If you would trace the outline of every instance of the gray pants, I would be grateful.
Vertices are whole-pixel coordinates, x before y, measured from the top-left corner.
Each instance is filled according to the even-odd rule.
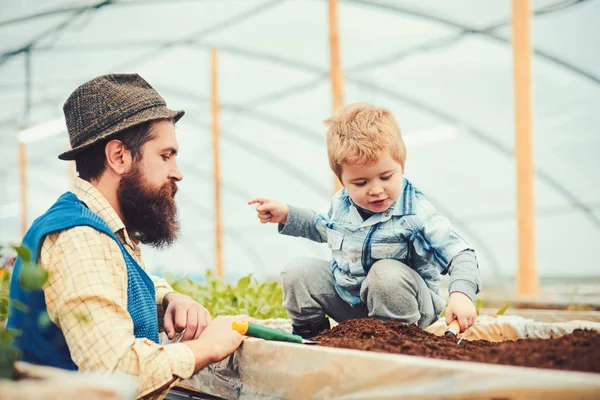
[[[394,319],[406,323],[417,323],[420,327],[425,328],[437,320],[445,307],[445,300],[430,290],[417,272],[397,260],[387,259],[374,263],[362,284],[360,292],[361,304],[352,307],[338,295],[335,288],[330,262],[313,258],[297,258],[288,264],[281,274],[283,293],[283,304],[294,325],[302,325],[320,321],[327,315],[338,322],[349,319],[370,317],[382,320]]]

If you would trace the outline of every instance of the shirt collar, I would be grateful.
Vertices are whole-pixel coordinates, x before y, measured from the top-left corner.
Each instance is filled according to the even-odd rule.
[[[415,191],[414,187],[410,181],[403,176],[403,190],[401,195],[390,209],[392,209],[392,215],[396,216],[400,216],[409,215],[415,214],[414,210],[415,196]]]
[[[108,201],[97,188],[90,183],[80,178],[76,178],[74,186],[74,194],[93,212],[99,215],[107,224],[110,229],[117,235],[121,230],[126,243],[134,249],[137,241],[129,236],[123,222]]]

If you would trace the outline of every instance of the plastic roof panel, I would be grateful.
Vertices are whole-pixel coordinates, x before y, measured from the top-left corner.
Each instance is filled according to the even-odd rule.
[[[221,169],[225,272],[232,277],[252,272],[260,276],[275,276],[292,256],[328,257],[328,247],[278,235],[275,227],[258,224],[253,207],[245,204],[251,196],[269,196],[295,205],[324,211],[334,185],[326,154],[324,121],[331,113],[330,61],[327,2],[314,0],[262,1],[232,0],[223,1],[151,0],[120,1],[94,9],[99,1],[26,1],[0,5],[0,208],[1,242],[19,239],[19,190],[17,138],[18,126],[29,126],[62,117],[62,104],[76,86],[97,75],[116,72],[138,72],[162,94],[171,108],[187,110],[176,130],[180,148],[179,162],[184,176],[178,196],[182,228],[179,242],[163,253],[146,248],[145,263],[152,271],[199,275],[214,265],[214,199],[210,91],[210,49],[218,47]],[[345,0],[339,3],[339,28],[345,102],[367,101],[393,110],[405,135],[408,148],[407,175],[478,249],[484,283],[512,276],[516,270],[516,256],[513,53],[510,43],[511,1],[464,0],[437,1]],[[532,78],[537,264],[541,277],[599,275],[592,247],[600,238],[600,189],[596,183],[599,171],[600,81],[600,0],[532,0]],[[66,134],[29,145],[29,219],[44,211],[70,185],[68,165],[55,158],[67,145]],[[25,73],[24,45],[38,36],[31,53],[31,77]]]
[[[539,51],[566,62],[584,71],[593,74],[596,78],[600,77],[600,35],[598,35],[598,18],[600,14],[600,1],[584,1],[560,12],[552,13],[537,17],[531,27],[532,41]],[[510,26],[497,30],[502,36],[510,37]]]

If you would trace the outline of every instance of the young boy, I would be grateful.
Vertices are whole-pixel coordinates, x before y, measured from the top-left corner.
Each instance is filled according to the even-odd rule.
[[[474,300],[480,286],[478,265],[474,249],[452,229],[448,219],[439,215],[423,194],[403,176],[406,157],[406,148],[397,122],[389,111],[362,103],[344,106],[328,121],[327,146],[330,166],[344,187],[333,196],[328,213],[320,214],[265,198],[253,198],[248,204],[259,203],[256,209],[261,223],[279,223],[279,232],[286,235],[302,237],[318,242],[327,242],[332,252],[331,261],[308,258],[295,259],[285,267],[281,275],[284,297],[283,304],[292,320],[294,332],[306,338],[314,336],[330,326],[326,314],[337,321],[368,316],[382,320],[394,319],[407,323],[415,323],[424,328],[436,321],[447,304],[438,294],[441,275],[448,273],[451,277],[446,322],[458,319],[462,332],[473,325],[476,315]]]

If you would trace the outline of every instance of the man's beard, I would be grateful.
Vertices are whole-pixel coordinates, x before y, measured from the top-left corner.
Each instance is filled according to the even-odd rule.
[[[178,236],[179,224],[177,217],[177,207],[174,200],[174,196],[178,189],[174,181],[165,184],[158,189],[151,187],[144,177],[139,167],[134,164],[131,171],[121,178],[117,191],[117,197],[126,228],[128,233],[144,244],[160,249],[170,246]]]

